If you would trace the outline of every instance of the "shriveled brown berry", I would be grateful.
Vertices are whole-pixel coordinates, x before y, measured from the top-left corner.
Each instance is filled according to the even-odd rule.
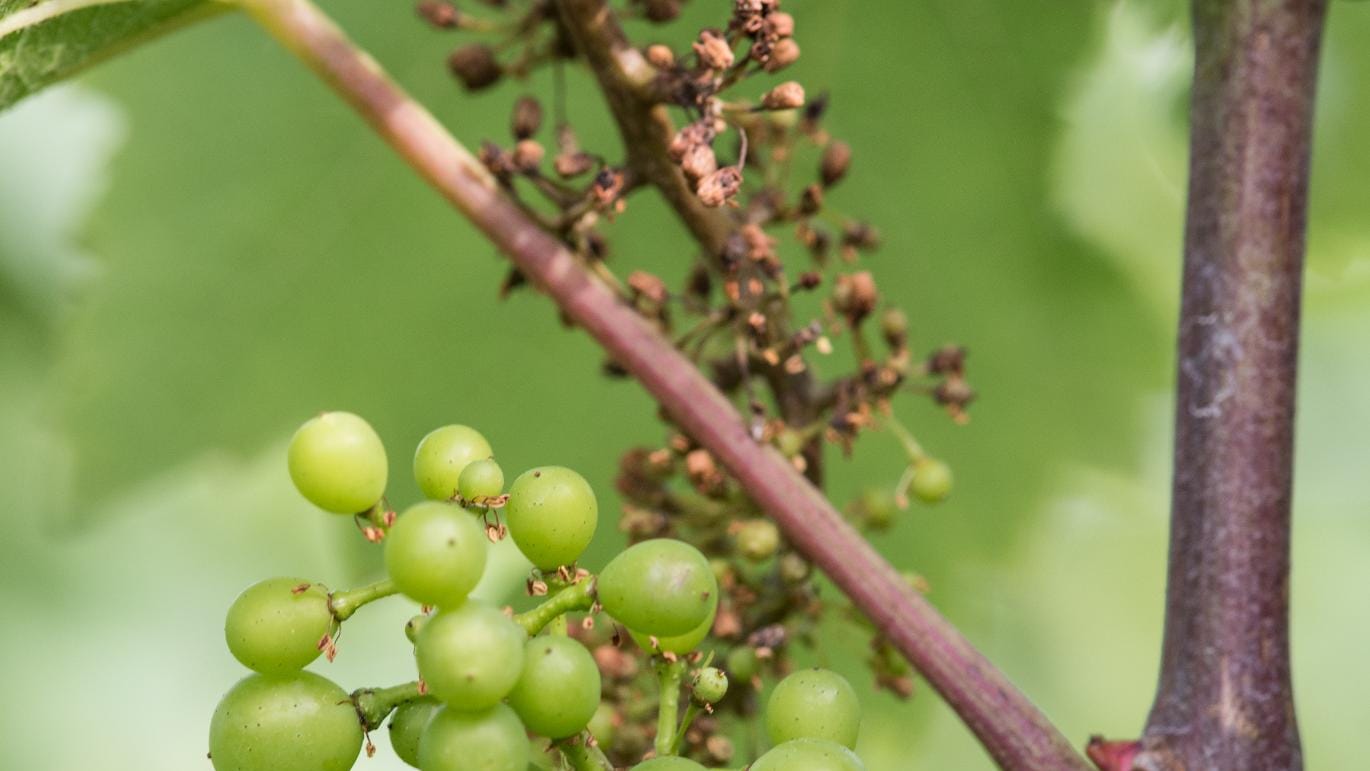
[[[804,105],[805,99],[805,92],[803,86],[796,81],[787,81],[774,87],[762,97],[762,105],[765,109],[778,110],[796,109]]]
[[[457,49],[450,54],[447,62],[450,70],[468,90],[475,91],[489,87],[499,81],[503,74],[503,69],[497,59],[493,49],[483,44],[471,44]]]
[[[665,45],[655,44],[647,47],[645,54],[646,59],[655,67],[662,70],[667,70],[672,69],[675,65],[675,56],[671,48]]]
[[[740,190],[743,177],[740,169],[735,166],[724,166],[702,179],[697,188],[697,194],[703,204],[709,207],[718,207],[723,205],[734,198]]]
[[[543,112],[540,103],[532,97],[524,96],[517,100],[513,109],[511,125],[513,136],[519,140],[528,139],[537,133],[542,124]]]
[[[878,301],[878,292],[872,275],[867,270],[856,273],[838,276],[834,289],[833,298],[834,307],[854,324],[858,323],[873,311]]]
[[[769,55],[763,65],[765,71],[773,73],[785,68],[797,61],[800,55],[799,45],[789,38],[785,38],[775,42],[770,49]]]
[[[454,5],[444,0],[423,0],[417,5],[416,10],[419,16],[432,26],[443,29],[451,29],[460,25],[460,13]]]
[[[834,140],[828,145],[823,154],[820,165],[820,177],[825,187],[831,187],[843,178],[849,170],[852,156],[851,149],[847,143],[840,140]]]
[[[579,176],[587,172],[593,167],[595,162],[593,157],[583,152],[565,152],[558,154],[554,161],[554,168],[558,175],[564,178],[569,178]]]
[[[544,148],[537,141],[530,139],[523,139],[516,144],[512,156],[512,163],[519,171],[528,172],[536,170],[543,160],[545,153]]]
[[[706,144],[697,144],[690,147],[686,152],[681,161],[681,168],[691,180],[701,180],[716,171],[718,167],[715,154],[710,146]]]
[[[697,41],[693,45],[693,49],[705,67],[715,70],[723,70],[731,67],[735,59],[732,49],[726,38],[716,31],[706,29],[701,32]]]

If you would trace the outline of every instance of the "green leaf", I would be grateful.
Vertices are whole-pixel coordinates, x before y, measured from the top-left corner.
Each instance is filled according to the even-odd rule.
[[[0,0],[0,110],[49,84],[67,77],[92,64],[191,21],[215,14],[228,6],[207,0],[42,0],[35,4],[27,0]]]

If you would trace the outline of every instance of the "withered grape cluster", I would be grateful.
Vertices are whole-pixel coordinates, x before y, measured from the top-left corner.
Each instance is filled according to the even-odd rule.
[[[401,760],[424,771],[527,771],[537,769],[684,771],[738,762],[723,731],[707,725],[711,741],[699,742],[698,733],[733,690],[755,693],[762,673],[752,646],[709,643],[720,608],[719,566],[690,544],[670,538],[643,539],[618,554],[596,576],[576,564],[598,528],[598,500],[586,480],[568,467],[542,466],[523,472],[508,487],[488,441],[470,426],[448,425],[426,435],[414,455],[414,475],[427,498],[396,515],[385,497],[388,463],[382,442],[368,422],[351,413],[329,411],[306,422],[289,445],[289,473],[301,495],[323,510],[353,517],[367,539],[382,547],[387,578],[368,586],[339,592],[300,577],[272,577],[245,589],[229,607],[224,632],[230,653],[252,672],[224,695],[210,721],[209,756],[216,771],[344,771],[375,750],[367,735],[389,719],[390,743]],[[864,767],[854,752],[861,710],[851,685],[833,671],[814,669],[794,672],[774,686],[765,711],[765,728],[773,746],[748,766],[754,771],[858,771]],[[404,626],[418,679],[390,687],[346,690],[304,667],[337,656],[340,628],[365,604],[400,593],[423,609]],[[534,566],[526,588],[540,603],[520,614],[469,596],[484,576],[489,546],[507,535]],[[638,670],[640,658],[654,674],[658,689],[624,699],[624,669]],[[643,649],[640,657],[630,651],[628,637]]]

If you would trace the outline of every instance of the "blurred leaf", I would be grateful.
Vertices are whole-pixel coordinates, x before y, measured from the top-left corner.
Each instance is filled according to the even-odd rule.
[[[226,5],[208,0],[41,0],[37,4],[24,0],[0,0],[0,110],[51,83],[71,75],[92,64],[191,21],[226,9]]]

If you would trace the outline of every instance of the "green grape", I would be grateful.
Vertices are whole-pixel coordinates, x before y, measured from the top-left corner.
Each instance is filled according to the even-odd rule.
[[[690,631],[679,635],[655,637],[629,629],[629,634],[639,647],[650,653],[660,653],[685,654],[694,650],[711,632],[716,616],[719,595],[715,591],[708,615],[700,624]]]
[[[763,519],[755,519],[742,524],[736,533],[735,540],[739,553],[751,562],[763,562],[775,554],[780,544],[780,532],[773,522]]]
[[[411,617],[406,623],[404,629],[407,639],[412,643],[416,643],[418,634],[431,618],[431,616],[421,614]]]
[[[467,465],[473,461],[493,457],[493,451],[487,440],[475,429],[462,425],[450,425],[433,430],[422,439],[416,451],[413,464],[414,475],[424,495],[433,500],[448,500],[458,493],[460,475]]]
[[[346,412],[325,412],[308,421],[295,432],[288,449],[288,465],[291,478],[300,493],[313,504],[327,511],[342,514],[357,514],[371,509],[384,495],[388,474],[388,465],[383,444],[373,428],[362,417]]]
[[[419,745],[421,736],[429,721],[441,706],[441,702],[429,695],[402,704],[396,708],[389,721],[388,727],[391,745],[397,755],[407,764],[414,767],[419,767]]]
[[[829,670],[815,668],[794,672],[777,684],[768,700],[765,717],[766,729],[773,743],[780,744],[798,738],[825,739],[854,749],[860,728],[861,712],[859,701],[854,689],[844,677]]]
[[[775,746],[749,767],[749,771],[865,771],[865,766],[856,754],[843,745],[825,739],[799,738]]]
[[[572,469],[556,466],[545,466],[530,470],[520,475],[509,488],[509,499],[503,513],[510,533],[520,550],[539,569],[546,571],[574,563],[592,540],[597,526],[598,510],[595,494],[586,480]]]
[[[750,681],[757,673],[759,662],[755,649],[750,646],[744,645],[730,651],[725,660],[725,669],[735,681],[743,682]]]
[[[402,593],[421,603],[445,607],[460,604],[479,582],[485,569],[488,549],[488,539],[476,518],[458,506],[438,501],[424,501],[411,507],[399,516],[384,541],[384,560],[387,571]]]
[[[952,491],[953,477],[950,467],[945,462],[924,456],[914,463],[914,473],[908,489],[917,499],[930,504],[939,503],[947,498]]]
[[[449,706],[441,709],[431,718],[419,741],[419,768],[423,771],[526,771],[531,757],[530,744],[524,728],[514,711],[506,705],[496,703],[491,708],[475,712],[459,711]]]
[[[640,633],[662,637],[681,635],[696,629],[705,621],[717,601],[717,582],[708,561],[695,547],[680,541],[669,539],[652,539],[630,547],[606,565],[598,580],[598,597],[605,611],[630,629]]]
[[[260,673],[284,675],[301,669],[321,655],[320,640],[336,628],[326,588],[303,579],[283,577],[264,580],[243,591],[230,606],[225,623],[226,642],[234,657],[245,666]],[[300,587],[306,587],[303,591],[295,592]]]
[[[606,746],[612,745],[615,734],[617,716],[613,707],[606,703],[600,703],[586,728],[599,744]]]
[[[650,759],[632,767],[632,771],[705,771],[705,767],[690,759],[673,756],[664,756]]]
[[[353,766],[361,747],[363,735],[359,717],[346,692],[330,681],[311,672],[301,671],[285,676],[251,675],[238,682],[218,703],[210,723],[209,747],[212,764],[216,771],[345,771]]]
[[[508,702],[528,729],[534,733],[553,739],[565,738],[577,734],[588,725],[600,703],[601,676],[593,656],[581,643],[568,637],[539,636],[528,641],[525,648],[523,669],[518,681],[508,696]]]
[[[461,473],[458,479],[458,491],[461,497],[468,501],[499,496],[504,486],[504,475],[502,469],[495,460],[486,458],[470,462]]]
[[[880,529],[889,527],[893,522],[897,513],[897,504],[893,493],[888,487],[875,487],[867,490],[863,493],[859,501],[859,506],[865,515],[866,523],[873,528]]]
[[[477,600],[468,600],[464,605],[439,612],[420,630],[415,650],[420,675],[433,695],[457,709],[472,711],[487,709],[495,705],[513,689],[523,667],[526,633],[522,628],[498,609]]]
[[[705,667],[694,672],[691,678],[692,693],[696,701],[708,704],[713,704],[723,699],[727,692],[729,684],[727,676],[720,669],[712,667]]]

